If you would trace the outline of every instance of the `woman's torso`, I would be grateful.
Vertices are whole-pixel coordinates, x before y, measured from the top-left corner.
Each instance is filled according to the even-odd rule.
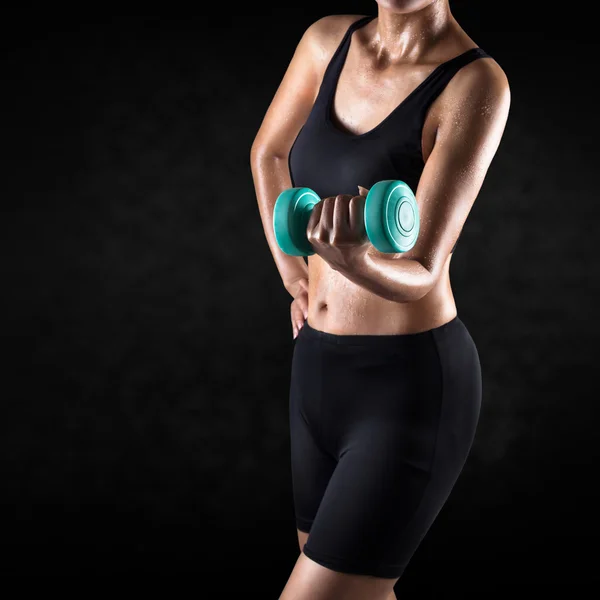
[[[364,60],[365,42],[369,35],[366,25],[375,18],[368,16],[352,20],[325,70],[319,91],[310,115],[292,145],[289,158],[290,175],[293,187],[310,187],[322,198],[339,194],[358,194],[358,185],[368,188],[382,179],[402,179],[416,192],[421,172],[434,144],[435,127],[428,110],[456,71],[476,58],[488,55],[482,50],[471,45],[465,34],[458,36],[458,46],[450,59],[434,67],[404,65],[385,79],[385,86],[370,76],[368,63]],[[401,334],[428,330],[450,321],[457,313],[449,277],[450,254],[434,287],[419,301],[400,303],[387,300],[355,284],[333,269],[317,253],[308,257],[309,289],[308,321],[315,329],[342,334]],[[369,252],[377,254],[377,250],[370,246]],[[344,117],[353,111],[355,117]]]

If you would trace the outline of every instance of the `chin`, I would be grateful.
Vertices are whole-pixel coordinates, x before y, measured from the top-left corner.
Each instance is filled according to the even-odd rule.
[[[376,0],[377,4],[382,8],[401,14],[406,14],[418,11],[435,2],[437,0]]]

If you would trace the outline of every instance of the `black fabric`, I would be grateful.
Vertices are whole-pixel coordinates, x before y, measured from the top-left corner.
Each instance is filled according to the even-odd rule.
[[[424,164],[421,148],[422,129],[428,109],[458,70],[475,59],[490,56],[480,48],[473,48],[441,64],[382,121],[376,127],[365,133],[356,135],[339,128],[331,121],[331,106],[337,84],[348,50],[352,33],[372,20],[375,16],[368,16],[357,20],[349,27],[327,66],[318,94],[310,114],[293,143],[288,157],[292,187],[309,187],[322,198],[343,194],[358,194],[358,185],[369,188],[378,181],[389,179],[404,181],[416,192]]]
[[[289,402],[292,480],[296,524],[300,530],[310,532],[303,553],[320,564],[337,571],[391,578],[400,577],[410,559],[449,495],[471,448],[479,416],[482,392],[481,369],[476,346],[463,322],[456,317],[447,323],[431,330],[414,334],[382,335],[339,335],[314,329],[306,320],[294,343]]]

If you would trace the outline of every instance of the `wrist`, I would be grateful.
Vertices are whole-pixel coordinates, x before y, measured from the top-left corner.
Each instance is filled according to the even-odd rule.
[[[368,247],[363,244],[352,249],[352,251],[347,253],[346,257],[346,262],[344,271],[347,273],[352,273],[359,275],[368,270]]]
[[[295,298],[301,293],[306,291],[308,287],[308,278],[303,276],[287,282],[283,285],[293,298]]]

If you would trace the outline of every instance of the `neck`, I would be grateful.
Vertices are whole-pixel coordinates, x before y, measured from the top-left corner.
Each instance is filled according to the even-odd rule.
[[[447,31],[453,19],[449,5],[448,0],[435,0],[421,10],[405,14],[398,13],[379,4],[378,13],[376,24],[377,29],[372,39],[372,45],[379,59],[383,62],[393,62],[399,60],[418,61]]]

